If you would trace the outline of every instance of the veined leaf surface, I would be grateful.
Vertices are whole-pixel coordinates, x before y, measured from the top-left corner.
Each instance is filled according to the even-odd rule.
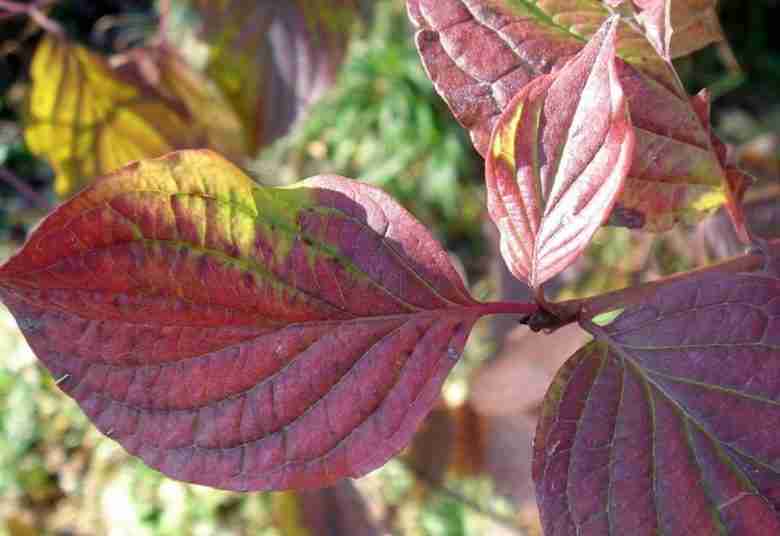
[[[626,102],[615,67],[615,36],[618,18],[608,20],[580,53],[562,69],[554,74],[537,77],[522,88],[503,113],[495,128],[486,165],[486,174],[489,211],[501,234],[501,253],[513,274],[535,288],[563,270],[580,255],[609,214],[622,188],[633,158],[635,140]]]
[[[354,0],[288,0],[283,2],[267,0],[191,0],[204,19],[204,36],[211,47],[207,70],[229,99],[245,126],[248,147],[254,151],[282,136],[333,83],[345,54],[351,27],[356,18],[357,8]]]
[[[443,380],[460,355],[472,325],[479,316],[502,309],[472,300],[445,252],[415,219],[379,189],[336,176],[314,177],[288,188],[261,188],[224,159],[209,151],[185,151],[134,164],[97,181],[45,218],[19,253],[0,268],[0,293],[32,347],[65,392],[72,396],[100,429],[150,465],[175,478],[226,489],[245,490],[318,487],[373,470],[402,448],[437,398]]]
[[[47,159],[57,173],[55,189],[60,196],[67,196],[85,185],[89,180],[140,158],[160,156],[174,149],[202,145],[198,129],[192,126],[192,116],[181,102],[166,97],[153,88],[127,78],[111,67],[106,59],[82,47],[47,35],[40,41],[31,66],[32,81],[25,137],[32,152]]]
[[[561,370],[548,391],[535,440],[534,477],[546,535],[562,536],[579,534],[620,535],[684,534],[693,536],[719,534],[736,536],[780,534],[780,288],[780,280],[774,274],[718,274],[691,276],[660,289],[651,301],[628,309],[606,326],[586,326],[598,339],[575,354]]]
[[[673,59],[687,55],[707,45],[724,39],[716,9],[718,0],[612,0],[605,3],[612,5],[624,3],[630,4],[635,9],[637,21],[644,27],[646,35],[662,58]]]
[[[543,0],[536,2],[521,0],[407,0],[410,16],[419,29],[416,40],[423,63],[434,85],[461,124],[470,131],[475,147],[483,156],[487,156],[490,137],[500,115],[520,89],[536,77],[557,71],[580,50],[610,14],[603,3],[596,0]],[[656,231],[670,229],[677,221],[692,221],[725,202],[725,176],[711,143],[709,132],[704,128],[666,61],[659,56],[644,36],[622,22],[617,32],[618,74],[627,98],[636,137],[637,150],[623,193],[616,205],[611,223]]]
[[[167,99],[179,103],[185,107],[192,119],[190,126],[205,143],[205,147],[212,149],[234,161],[238,162],[250,155],[249,149],[245,144],[245,133],[240,119],[228,101],[213,82],[191,67],[170,45],[163,44],[155,46],[133,49],[126,55],[128,61],[119,64],[117,71],[127,78],[139,80],[144,86],[152,87]],[[145,157],[163,156],[150,154]]]

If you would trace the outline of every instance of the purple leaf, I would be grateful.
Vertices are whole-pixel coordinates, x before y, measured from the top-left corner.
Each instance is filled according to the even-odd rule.
[[[535,441],[534,477],[546,535],[560,536],[586,534],[613,535],[768,535],[780,533],[780,284],[779,278],[765,274],[712,273],[684,278],[661,288],[649,302],[625,310],[613,322],[586,326],[598,339],[575,354],[561,370],[548,391]]]

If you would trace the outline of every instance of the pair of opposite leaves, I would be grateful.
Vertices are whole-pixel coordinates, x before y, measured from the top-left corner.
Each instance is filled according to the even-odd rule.
[[[261,189],[212,153],[186,153],[133,166],[99,181],[46,219],[22,251],[0,269],[1,292],[37,354],[103,431],[158,468],[175,477],[233,489],[321,486],[344,476],[359,475],[381,464],[404,444],[433,401],[474,320],[487,313],[532,311],[533,305],[478,304],[469,296],[441,248],[419,224],[382,192],[337,177],[318,177],[288,189]],[[744,434],[744,422],[734,410],[713,416],[685,398],[689,393],[664,385],[660,378],[716,393],[723,405],[747,398],[773,419],[772,392],[720,366],[714,372],[702,363],[734,360],[734,352],[717,353],[718,348],[746,348],[768,363],[777,359],[777,277],[716,275],[695,278],[667,287],[654,302],[628,310],[612,327],[592,330],[603,339],[574,356],[571,363],[617,364],[625,378],[657,389],[657,396],[642,403],[651,415],[659,402],[677,404],[679,422],[699,425],[717,456],[695,458],[711,487],[723,493],[719,506],[739,505],[733,519],[772,503],[771,456],[761,438]],[[580,494],[579,473],[558,470],[559,464],[588,463],[588,445],[572,440],[594,431],[583,409],[574,421],[559,416],[571,405],[599,412],[604,396],[586,396],[588,404],[575,403],[594,383],[568,382],[566,366],[547,399],[545,423],[537,439],[537,479],[545,519],[563,504],[573,525],[600,518],[598,508],[585,517],[573,499],[598,495],[605,516],[629,515],[609,494]],[[690,326],[713,327],[712,317],[734,316],[750,322],[731,322],[742,329],[718,333],[718,344],[700,344],[674,360],[683,369],[672,374],[634,352],[642,350],[670,351],[665,336],[690,337]],[[615,431],[622,425],[620,403],[612,414]],[[640,343],[633,348],[620,337],[632,331]],[[570,478],[572,490],[561,497],[559,486]],[[686,488],[708,500],[691,478]],[[560,450],[562,440],[573,441],[573,448]],[[660,476],[653,476],[650,488],[655,493]],[[606,450],[619,447],[617,434]],[[658,523],[677,522],[658,514]],[[666,428],[679,423],[664,418]]]
[[[646,35],[664,33],[666,46],[656,42],[657,50],[633,25],[612,17],[603,2],[505,2],[409,0],[409,13],[418,26],[417,45],[430,78],[457,118],[471,133],[476,149],[485,156],[489,212],[501,231],[502,254],[514,274],[535,288],[570,264],[582,251],[606,217],[617,224],[654,231],[666,230],[679,221],[693,221],[727,201],[738,226],[742,220],[738,200],[747,178],[727,162],[725,147],[710,133],[708,97],[705,92],[690,100],[679,82],[670,61],[671,55],[690,52],[719,38],[717,25],[711,1],[673,10],[669,1],[635,2]],[[672,42],[672,30],[659,11],[688,31]]]
[[[479,303],[470,297],[447,255],[422,225],[379,189],[339,177],[318,176],[288,188],[261,188],[220,156],[204,151],[186,151],[132,165],[101,179],[46,217],[20,252],[0,268],[0,293],[36,354],[101,431],[157,469],[174,478],[227,489],[248,490],[319,487],[375,469],[404,446],[437,399],[442,382],[458,358],[474,321],[488,313],[532,313],[533,304]],[[611,322],[583,324],[597,339],[575,354],[559,373],[546,397],[534,449],[534,473],[544,525],[550,534],[620,534],[689,533],[770,534],[779,529],[780,479],[774,466],[780,441],[780,279],[774,273],[736,274],[715,271],[660,285],[650,300],[628,307]]]

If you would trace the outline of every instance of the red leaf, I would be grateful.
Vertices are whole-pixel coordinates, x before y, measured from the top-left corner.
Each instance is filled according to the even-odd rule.
[[[443,380],[460,355],[472,325],[482,314],[535,307],[480,304],[471,298],[445,252],[415,219],[381,190],[336,176],[319,176],[287,188],[261,188],[224,159],[206,151],[186,151],[128,166],[100,180],[47,217],[18,254],[0,268],[0,292],[36,354],[100,429],[150,465],[175,478],[226,489],[243,490],[317,487],[373,470],[403,447],[437,398]]]
[[[634,134],[630,122],[627,105],[615,68],[615,35],[618,19],[612,18],[607,21],[580,54],[555,74],[536,78],[522,89],[507,107],[495,127],[486,166],[489,212],[501,233],[501,252],[513,274],[535,288],[567,267],[585,248],[595,232],[609,215],[631,165],[634,148]]]
[[[563,367],[548,391],[535,441],[534,477],[546,535],[600,534],[609,535],[690,534],[768,535],[780,533],[780,475],[777,470],[780,442],[780,279],[768,275],[712,273],[684,278],[661,288],[649,302],[630,308],[604,327],[591,325],[589,329],[599,340],[582,349]]]
[[[754,182],[752,177],[746,173],[736,168],[730,168],[726,170],[727,184],[726,190],[727,196],[726,209],[729,215],[735,230],[737,236],[743,244],[751,244],[751,232],[748,230],[746,217],[743,202],[744,197],[748,189]]]
[[[492,130],[511,99],[524,86],[535,78],[558,70],[585,45],[587,40],[610,13],[596,0],[521,2],[510,0],[407,0],[410,16],[418,27],[417,46],[429,77],[460,123],[470,131],[476,149],[486,157]],[[610,223],[654,231],[668,230],[678,221],[692,221],[723,203],[725,177],[711,143],[709,133],[703,128],[669,65],[656,52],[644,36],[622,23],[617,30],[618,75],[626,95],[637,142],[636,154],[622,195],[616,205]]]
[[[703,126],[710,135],[712,146],[716,153],[725,175],[725,192],[726,198],[725,207],[730,217],[737,236],[743,244],[749,244],[751,240],[747,225],[746,216],[744,212],[743,202],[746,192],[754,182],[753,177],[734,166],[733,160],[733,151],[716,136],[712,129],[710,120],[711,108],[711,99],[709,90],[703,89],[698,94],[691,98],[691,103]]]

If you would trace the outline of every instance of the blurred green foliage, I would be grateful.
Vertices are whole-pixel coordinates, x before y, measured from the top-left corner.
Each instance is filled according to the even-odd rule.
[[[454,122],[446,106],[436,93],[425,73],[413,44],[413,38],[402,2],[384,0],[375,3],[373,20],[354,41],[340,77],[330,95],[320,102],[292,134],[265,152],[256,167],[263,181],[290,181],[318,173],[334,173],[366,181],[386,190],[437,233],[449,248],[458,250],[467,259],[478,259],[482,254],[480,221],[484,206],[481,161],[469,142],[467,133]]]

